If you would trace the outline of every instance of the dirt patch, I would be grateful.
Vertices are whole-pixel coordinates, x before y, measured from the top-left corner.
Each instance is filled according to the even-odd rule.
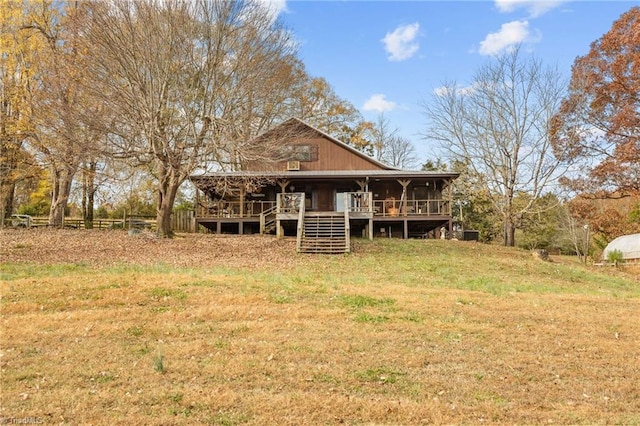
[[[249,268],[284,267],[292,266],[299,260],[296,256],[296,244],[294,239],[277,239],[273,236],[184,234],[172,239],[157,238],[153,233],[144,232],[131,236],[126,231],[29,229],[21,230],[0,230],[0,262],[32,262],[40,264],[63,263],[72,263],[96,265],[131,264],[155,264],[162,263],[174,266],[187,267],[202,267],[218,265],[237,265]]]

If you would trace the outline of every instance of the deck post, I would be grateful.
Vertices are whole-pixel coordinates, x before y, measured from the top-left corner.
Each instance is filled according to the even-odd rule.
[[[407,188],[411,182],[410,178],[406,180],[397,180],[398,182],[402,187],[402,193],[399,208],[402,213],[402,215],[406,217],[407,215],[407,199],[408,195]]]
[[[199,216],[198,215],[198,210],[201,208],[200,203],[200,191],[196,185],[195,194],[195,204],[194,208],[195,212],[195,217]]]

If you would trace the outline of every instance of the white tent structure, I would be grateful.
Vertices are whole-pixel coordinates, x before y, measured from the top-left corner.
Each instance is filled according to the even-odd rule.
[[[621,236],[611,241],[603,251],[603,259],[607,259],[609,253],[615,250],[619,250],[622,254],[623,259],[628,262],[640,262],[640,233],[634,234]]]

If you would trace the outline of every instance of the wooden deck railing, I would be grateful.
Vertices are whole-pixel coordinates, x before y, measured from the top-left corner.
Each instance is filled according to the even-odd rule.
[[[429,216],[451,216],[451,202],[446,199],[421,199],[401,201],[396,199],[380,200],[374,200],[371,192],[349,192],[344,194],[344,209],[352,213],[371,213],[375,216],[392,217],[400,216],[404,217]],[[270,212],[295,214],[299,213],[299,206],[305,203],[305,193],[295,193],[278,193],[275,201],[246,201],[242,203],[238,201],[219,201],[200,204],[196,210],[196,217],[201,218],[259,218]]]
[[[388,216],[392,217],[401,216],[439,216],[443,215],[446,216],[451,215],[451,204],[449,200],[441,199],[421,199],[417,200],[408,200],[404,201],[396,200],[376,200],[373,202],[374,216]]]
[[[373,212],[373,204],[372,200],[373,198],[371,192],[348,192],[344,194],[344,202],[345,210],[351,212],[358,213],[369,212]]]
[[[276,206],[276,201],[246,201],[242,203],[238,201],[210,201],[212,202],[201,203],[196,210],[196,216],[200,218],[219,218],[258,217]]]
[[[304,209],[305,197],[305,193],[299,192],[293,193],[278,193],[276,199],[277,197],[277,213],[298,213],[300,209]]]

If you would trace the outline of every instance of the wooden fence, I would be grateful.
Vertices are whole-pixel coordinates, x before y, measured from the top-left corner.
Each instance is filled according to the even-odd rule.
[[[155,217],[128,216],[120,219],[108,219],[102,218],[93,220],[93,229],[127,229],[130,224],[134,227],[141,227],[154,230],[156,229],[156,222]],[[195,211],[176,211],[172,213],[171,220],[172,229],[176,232],[182,232],[191,233],[196,232],[195,219]],[[85,229],[84,220],[81,218],[64,218],[64,227],[70,228]],[[43,227],[48,225],[48,217],[32,217],[31,226],[36,227]],[[5,226],[10,226],[10,220],[6,220]]]
[[[171,218],[171,223],[173,231],[178,232],[183,232],[192,233],[196,232],[195,219],[195,211],[191,210],[183,210],[179,211],[173,211]]]

